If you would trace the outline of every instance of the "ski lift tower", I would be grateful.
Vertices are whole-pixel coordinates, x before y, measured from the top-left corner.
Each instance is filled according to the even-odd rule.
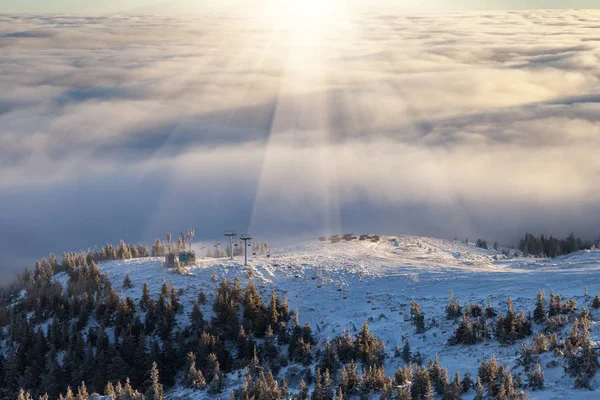
[[[224,236],[229,237],[230,247],[230,260],[233,260],[233,237],[235,237],[237,235],[235,231],[233,230],[228,230],[224,232]]]
[[[247,266],[247,255],[248,249],[247,251],[248,243],[246,243],[250,240],[252,240],[252,238],[251,234],[247,233],[249,234],[244,234],[240,236],[240,238],[244,243],[244,265]]]
[[[167,248],[169,254],[171,251],[171,249],[172,237],[170,233],[168,233],[166,234]]]
[[[192,250],[192,241],[194,237],[195,239],[195,233],[194,229],[188,229],[188,233],[189,247],[189,251],[191,254]]]

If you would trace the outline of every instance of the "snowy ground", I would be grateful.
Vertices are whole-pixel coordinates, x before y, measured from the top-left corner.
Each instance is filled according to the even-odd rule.
[[[463,375],[468,369],[475,377],[480,360],[494,353],[518,374],[515,361],[519,351],[519,345],[504,347],[494,340],[475,346],[447,346],[446,341],[455,329],[455,323],[444,318],[444,306],[451,290],[460,301],[485,305],[489,296],[495,308],[504,311],[506,296],[512,296],[517,311],[533,311],[536,292],[541,289],[548,295],[551,289],[565,297],[574,297],[580,307],[588,307],[594,294],[600,290],[600,251],[588,251],[550,260],[515,258],[507,260],[497,251],[480,249],[460,242],[418,237],[403,236],[399,237],[383,237],[379,244],[368,241],[341,242],[334,244],[314,241],[272,251],[272,257],[258,256],[251,260],[255,283],[266,299],[273,288],[280,294],[286,294],[291,308],[299,310],[301,322],[309,321],[320,340],[330,339],[347,329],[354,331],[367,319],[374,334],[385,340],[389,355],[386,367],[390,376],[403,362],[393,356],[393,350],[408,335],[413,352],[419,350],[427,359],[438,354],[443,365],[449,368],[450,377],[458,370]],[[109,274],[115,287],[119,287],[125,275],[129,274],[134,287],[123,291],[123,295],[139,299],[144,281],[148,283],[153,293],[158,293],[164,280],[185,292],[181,298],[187,312],[179,318],[184,322],[201,287],[209,299],[203,310],[205,317],[212,315],[211,306],[217,282],[211,279],[214,273],[220,278],[238,276],[244,285],[248,278],[240,257],[233,261],[221,259],[202,259],[189,270],[189,275],[180,275],[162,268],[162,259],[152,258],[101,263],[101,269]],[[562,366],[546,369],[546,390],[530,394],[533,399],[600,398],[600,392],[572,391],[573,379],[563,376]],[[412,298],[421,304],[428,326],[434,318],[439,325],[418,336],[409,321],[409,305]],[[600,328],[596,322],[591,329],[592,340],[600,340]],[[587,284],[590,296],[584,298],[584,288]],[[541,357],[544,367],[551,355]],[[593,319],[600,319],[600,313],[592,311]]]

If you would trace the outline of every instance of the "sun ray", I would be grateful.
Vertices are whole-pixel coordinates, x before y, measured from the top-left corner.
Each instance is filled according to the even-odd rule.
[[[237,68],[245,64],[244,60],[251,59],[251,73],[246,76],[243,90],[238,92],[243,101],[250,105],[251,101],[248,97],[248,88],[255,77],[255,72],[264,64],[265,56],[277,38],[276,32],[270,32],[268,38],[261,47],[264,37],[250,34],[253,29],[253,24],[248,24],[244,30],[239,31],[234,35],[237,39],[242,38],[243,42],[234,44],[236,48],[241,51],[231,52],[232,44],[222,38],[218,41],[218,45],[208,57],[205,63],[215,62],[224,54],[230,54],[230,56],[222,69],[222,72],[213,78],[213,86],[227,85],[231,73]],[[156,212],[148,218],[147,226],[143,229],[147,233],[156,231],[156,226],[160,225],[161,211],[166,209],[178,195],[175,189],[181,184],[177,181],[177,171],[170,171],[170,179],[166,180],[166,186],[157,199]],[[190,124],[194,118],[206,112],[202,107],[204,94],[202,91],[196,94],[199,106],[197,112],[189,114],[178,122],[169,132],[163,144],[155,150],[151,159],[156,160],[162,157],[163,149],[170,145],[182,131],[182,129]],[[188,82],[193,82],[197,73],[202,72],[203,65],[188,64],[188,69],[179,79],[183,86]],[[237,108],[242,103],[238,103],[234,108],[229,110],[229,116],[225,124],[229,124]],[[206,171],[196,171],[198,176],[203,176]],[[226,27],[228,22],[226,20],[221,27]],[[234,26],[239,26],[241,21],[237,21]],[[212,37],[219,37],[218,34],[213,33]],[[152,169],[147,173],[153,173]],[[254,53],[258,47],[259,51]]]
[[[278,226],[284,229],[295,224],[307,225],[302,228],[321,233],[339,232],[342,226],[335,157],[333,144],[331,116],[329,106],[330,99],[327,61],[331,43],[331,36],[335,36],[341,15],[333,15],[334,8],[322,8],[318,2],[284,2],[283,8],[273,12],[279,16],[278,23],[286,22],[288,39],[284,77],[282,81],[263,162],[262,170],[254,204],[251,222],[251,230],[267,226]],[[274,198],[272,193],[278,193],[277,186],[283,186],[284,182],[294,182],[303,187],[303,193],[288,193]],[[283,215],[290,206],[295,210],[294,215]],[[282,153],[287,151],[295,153],[287,159]]]

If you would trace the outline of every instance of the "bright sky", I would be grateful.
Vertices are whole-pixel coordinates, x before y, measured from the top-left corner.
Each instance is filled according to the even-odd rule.
[[[245,12],[250,9],[258,9],[266,0],[231,0],[211,1],[189,0],[121,0],[117,2],[97,0],[3,0],[0,3],[0,12],[187,12],[194,11],[201,12],[205,11],[216,12],[232,11]],[[550,8],[598,8],[598,0],[434,0],[390,1],[344,0],[353,6],[362,9],[382,8],[392,10],[458,10],[481,9],[527,9]],[[296,0],[281,0],[290,2]]]

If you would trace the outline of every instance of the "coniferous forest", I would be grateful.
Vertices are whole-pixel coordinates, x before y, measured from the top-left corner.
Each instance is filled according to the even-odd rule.
[[[410,305],[410,320],[415,332],[404,336],[402,347],[390,348],[372,333],[367,321],[355,332],[345,331],[326,340],[318,341],[310,324],[302,322],[302,315],[289,308],[287,297],[279,297],[275,291],[263,297],[251,278],[244,287],[239,279],[214,281],[214,297],[200,290],[191,309],[185,309],[179,299],[182,292],[165,281],[158,293],[151,293],[147,284],[135,288],[128,274],[122,282],[113,282],[98,266],[105,261],[165,254],[158,240],[151,250],[139,245],[107,245],[96,251],[63,254],[61,262],[53,255],[36,262],[34,269],[26,269],[15,282],[0,292],[0,338],[3,350],[0,360],[0,399],[87,399],[96,393],[111,399],[162,399],[172,388],[183,387],[212,398],[324,400],[358,398],[376,394],[382,399],[459,399],[469,391],[478,399],[525,399],[527,391],[544,389],[544,375],[537,360],[540,354],[552,352],[564,359],[566,373],[574,378],[578,388],[589,388],[599,364],[590,339],[591,315],[585,306],[579,308],[575,300],[562,298],[559,294],[539,292],[533,314],[515,308],[509,296],[505,305],[463,303],[451,292],[445,306],[446,319],[456,326],[447,346],[470,346],[492,341],[505,345],[522,343],[520,361],[527,375],[515,374],[493,355],[482,360],[477,375],[451,376],[437,357],[427,360],[420,353],[411,351],[412,335],[425,335],[439,323],[426,316],[420,304],[413,300]],[[388,358],[400,358],[404,365],[390,377],[383,366]],[[118,294],[120,287],[141,292],[138,302]],[[569,324],[573,326],[568,337],[560,337],[560,331]],[[600,300],[597,296],[588,306],[600,309]],[[242,378],[240,383],[229,387],[230,377]],[[533,325],[543,329],[533,337]],[[302,373],[290,375],[291,365]],[[59,272],[68,279],[54,279]],[[212,311],[209,316],[202,313],[208,308]],[[208,297],[215,299],[208,305]]]
[[[556,238],[552,236],[546,237],[543,234],[537,237],[530,233],[527,233],[519,242],[519,250],[522,251],[525,256],[533,255],[539,257],[549,257],[553,258],[558,256],[573,253],[582,250],[588,250],[600,243],[599,239],[595,242],[577,237],[572,233],[567,238]]]

